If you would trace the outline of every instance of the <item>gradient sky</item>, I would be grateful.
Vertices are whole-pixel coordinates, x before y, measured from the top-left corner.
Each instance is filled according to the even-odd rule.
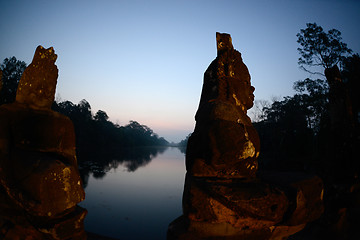
[[[124,125],[130,120],[135,120],[150,127],[157,133],[170,141],[178,142],[194,129],[194,116],[199,102],[204,72],[210,63],[216,56],[215,32],[226,32],[231,34],[234,47],[242,53],[244,63],[248,66],[255,89],[255,98],[269,100],[273,97],[282,97],[294,94],[292,87],[294,82],[311,76],[299,69],[297,62],[299,55],[297,51],[298,46],[296,34],[310,22],[315,22],[327,31],[334,27],[342,32],[343,41],[356,53],[360,53],[360,1],[352,0],[313,0],[293,1],[289,0],[237,1],[204,1],[200,0],[184,1],[109,1],[76,1],[34,1],[0,0],[0,60],[13,56],[30,64],[37,45],[41,45],[47,48],[53,46],[58,57],[57,62],[59,73],[56,98],[77,103],[84,98],[90,103],[93,113],[100,109],[105,111],[113,122]]]

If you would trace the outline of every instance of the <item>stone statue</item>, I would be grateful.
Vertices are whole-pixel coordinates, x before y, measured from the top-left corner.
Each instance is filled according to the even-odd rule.
[[[257,159],[260,149],[260,142],[256,131],[252,125],[250,119],[247,115],[247,110],[253,106],[254,97],[253,93],[255,89],[250,82],[250,76],[247,67],[243,62],[240,53],[233,48],[230,35],[217,33],[218,56],[209,66],[204,75],[204,82],[199,107],[195,117],[196,121],[196,126],[194,132],[190,137],[187,150],[186,161],[187,171],[195,176],[233,178],[254,178],[258,167]]]
[[[55,93],[58,75],[58,70],[55,64],[57,57],[52,47],[48,49],[43,48],[42,46],[38,46],[35,53],[33,60],[29,66],[25,70],[22,76],[18,86],[16,97],[16,102],[27,106],[30,108],[36,109],[49,110],[54,100]]]
[[[21,238],[22,234],[33,234],[39,239],[63,239],[69,234],[75,239],[84,239],[85,235],[82,222],[87,212],[76,205],[84,199],[85,195],[77,166],[75,147],[75,137],[73,125],[70,119],[58,113],[51,110],[55,92],[58,74],[58,70],[55,64],[57,56],[52,48],[46,49],[40,45],[36,50],[32,63],[25,70],[19,83],[15,103],[1,105],[0,110],[0,191],[7,203],[6,207],[15,211],[21,210],[26,213],[26,217],[13,218],[4,216],[0,217],[6,220],[0,221],[0,229],[3,222],[9,221],[16,226]],[[17,221],[29,223],[27,227],[20,227]],[[71,225],[69,221],[76,221]],[[56,238],[60,236],[64,238]]]
[[[282,239],[303,229],[306,223],[319,217],[322,212],[322,182],[320,178],[296,173],[273,173],[263,174],[262,178],[257,177],[258,163],[257,159],[260,152],[260,143],[258,135],[247,114],[247,110],[253,106],[255,88],[251,85],[249,72],[242,60],[241,54],[233,48],[230,35],[225,33],[216,33],[217,47],[217,56],[205,72],[203,86],[198,110],[195,116],[196,124],[194,131],[188,141],[186,156],[186,174],[183,198],[183,215],[171,223],[168,230],[168,239]]]

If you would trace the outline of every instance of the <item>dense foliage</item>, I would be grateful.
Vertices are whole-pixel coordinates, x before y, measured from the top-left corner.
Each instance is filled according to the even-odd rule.
[[[164,138],[160,137],[150,128],[135,121],[130,121],[130,123],[124,126],[120,126],[109,121],[106,112],[99,110],[93,115],[91,111],[91,106],[85,99],[76,104],[69,101],[59,102],[60,103],[54,102],[53,106],[53,110],[57,111],[69,117],[73,122],[75,129],[78,159],[85,158],[104,157],[104,155],[118,153],[119,155],[123,152],[125,148],[132,148],[142,146],[167,146],[168,142]]]
[[[341,91],[341,94],[330,103],[330,87],[327,79],[307,79],[295,82],[293,87],[296,92],[295,96],[289,96],[274,102],[269,106],[264,107],[261,113],[262,117],[254,125],[258,131],[261,143],[261,151],[259,162],[263,169],[282,169],[307,170],[317,173],[327,181],[331,179],[349,178],[356,177],[359,171],[356,157],[354,150],[359,142],[358,138],[359,134],[360,72],[360,58],[358,54],[346,56],[351,51],[346,44],[341,42],[341,33],[334,29],[325,34],[321,27],[314,24],[307,24],[308,29],[302,29],[298,35],[298,41],[301,46],[299,64],[306,69],[308,67],[317,67],[323,71],[338,64],[341,66],[341,80],[338,84],[341,90],[333,89],[333,91]],[[353,117],[348,127],[344,121],[334,125],[334,121],[330,108],[336,108]],[[341,167],[337,166],[341,160]]]
[[[308,168],[314,168],[321,156],[326,156],[323,148],[330,130],[329,107],[329,87],[326,80],[319,79],[313,80],[308,78],[302,81],[298,81],[294,83],[295,95],[286,97],[279,101],[275,101],[268,107],[264,107],[264,119],[253,124],[257,128],[261,141],[261,154],[260,160],[266,167],[307,169]],[[351,98],[353,122],[356,126],[353,129],[359,129],[359,104],[360,100],[359,95],[360,89],[359,85],[360,81],[359,75],[360,63],[358,54],[344,59],[344,65],[349,66],[342,71],[342,77],[344,80],[344,87]]]
[[[158,153],[164,151],[164,148],[157,148],[168,146],[169,143],[163,138],[154,133],[152,129],[135,121],[130,121],[126,126],[120,126],[111,122],[106,112],[99,110],[93,115],[90,104],[85,100],[81,100],[77,105],[69,101],[59,102],[54,102],[52,108],[57,111],[69,117],[72,121],[74,125],[76,137],[76,149],[80,172],[86,187],[89,172],[92,172],[94,177],[99,178],[103,177],[107,171],[113,168],[117,168],[121,163],[129,171],[135,171],[138,167],[143,166],[150,162]]]
[[[58,102],[54,102],[52,108],[57,111],[69,117],[73,121],[76,137],[76,145],[77,157],[83,178],[89,174],[89,172],[93,172],[95,177],[102,177],[109,168],[117,167],[120,163],[124,163],[128,171],[134,171],[140,166],[147,164],[162,149],[147,148],[157,146],[168,146],[169,143],[163,138],[154,133],[152,129],[135,121],[130,121],[126,126],[120,126],[111,122],[106,112],[100,110],[93,114],[90,105],[85,99],[76,104],[69,101]],[[14,102],[19,81],[26,67],[25,62],[17,60],[15,57],[10,58],[6,58],[0,66],[2,71],[2,78],[0,84],[0,105]]]
[[[26,68],[26,63],[22,61],[17,60],[16,57],[10,57],[12,58],[7,58],[2,61],[4,62],[0,65],[0,69],[1,69],[3,73],[2,75],[2,79],[0,79],[0,104],[10,103],[15,101],[16,93],[19,81],[22,75],[22,74]]]
[[[306,79],[302,81],[295,82],[294,89],[298,92],[293,96],[284,97],[283,100],[275,101],[269,107],[265,107],[264,112],[264,119],[254,124],[258,131],[261,142],[261,152],[260,163],[267,168],[301,169],[308,168],[313,161],[317,146],[316,147],[317,138],[322,128],[326,125],[328,98],[328,88],[324,80],[317,79],[317,80]]]

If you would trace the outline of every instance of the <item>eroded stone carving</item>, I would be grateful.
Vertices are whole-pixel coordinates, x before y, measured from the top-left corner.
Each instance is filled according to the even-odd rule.
[[[247,110],[252,107],[254,98],[253,92],[254,88],[250,82],[250,76],[247,67],[243,62],[240,53],[232,47],[230,34],[217,34],[218,56],[209,66],[204,75],[204,82],[199,107],[195,117],[196,123],[195,129],[189,140],[186,157],[186,161],[187,171],[195,176],[210,177],[239,178],[254,178],[258,167],[257,159],[260,149],[260,145],[259,138],[247,114]]]
[[[319,217],[322,212],[322,194],[323,188],[321,179],[315,176],[299,173],[270,173],[262,174],[262,178],[257,178],[258,163],[257,159],[260,151],[260,142],[256,131],[247,115],[247,110],[252,107],[254,98],[254,89],[251,85],[249,72],[242,60],[240,52],[233,48],[230,34],[216,33],[217,56],[205,72],[202,92],[199,107],[195,117],[196,123],[195,129],[188,141],[186,156],[186,176],[183,197],[183,216],[177,219],[169,225],[168,234],[168,239],[233,239],[237,238],[252,239],[281,239],[302,230],[307,223]]]
[[[35,53],[33,60],[29,66],[25,70],[22,76],[18,86],[16,97],[16,102],[26,105],[34,109],[50,109],[51,106],[54,100],[55,93],[58,75],[58,70],[55,64],[57,57],[55,53],[53,48],[46,49],[41,46],[38,46]]]
[[[74,130],[71,120],[64,116],[51,110],[51,104],[53,103],[58,74],[58,70],[55,64],[57,56],[52,48],[46,49],[40,45],[36,50],[32,63],[28,66],[20,80],[15,103],[2,105],[0,109],[0,188],[4,202],[3,208],[11,209],[12,213],[20,211],[25,212],[26,217],[20,214],[17,219],[6,215],[0,216],[4,220],[0,223],[9,222],[17,227],[16,232],[23,234],[30,232],[38,239],[64,239],[70,235],[77,239],[83,239],[85,235],[82,223],[87,212],[76,205],[86,198],[77,167]],[[26,222],[27,226],[19,225],[19,221]]]

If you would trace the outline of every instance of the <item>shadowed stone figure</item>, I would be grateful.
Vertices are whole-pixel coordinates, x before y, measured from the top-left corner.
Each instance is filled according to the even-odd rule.
[[[233,49],[230,34],[217,34],[218,56],[209,66],[204,75],[204,82],[199,107],[195,117],[196,125],[194,132],[189,139],[186,157],[186,167],[188,172],[194,176],[211,177],[236,178],[254,178],[258,167],[257,159],[260,149],[260,142],[256,131],[252,125],[250,119],[247,115],[247,110],[253,106],[254,97],[253,93],[255,89],[251,84],[248,70],[246,66],[243,62],[240,53]]]
[[[24,72],[19,83],[15,103],[1,105],[0,110],[0,186],[2,202],[1,207],[11,209],[11,215],[19,215],[18,219],[5,215],[1,216],[0,227],[5,229],[7,225],[1,224],[8,221],[15,225],[15,230],[11,228],[6,230],[6,240],[16,236],[22,239],[23,235],[34,235],[36,239],[66,239],[70,236],[74,239],[84,239],[85,235],[83,227],[83,221],[87,211],[76,206],[85,196],[77,166],[75,147],[75,136],[72,122],[66,117],[51,110],[55,92],[58,74],[58,70],[55,64],[57,56],[52,48],[46,49],[39,45],[36,50],[33,60]],[[19,222],[28,224],[19,226]]]
[[[168,239],[282,239],[299,231],[305,227],[306,223],[319,217],[322,212],[322,180],[316,176],[299,173],[271,173],[263,174],[262,179],[257,177],[258,163],[258,158],[260,151],[260,143],[258,135],[247,114],[247,110],[253,106],[255,88],[251,85],[249,72],[242,60],[241,54],[233,48],[231,38],[229,34],[216,33],[217,49],[217,56],[205,72],[203,86],[199,106],[195,116],[196,126],[188,141],[186,156],[186,174],[183,198],[183,215],[169,224]]]

